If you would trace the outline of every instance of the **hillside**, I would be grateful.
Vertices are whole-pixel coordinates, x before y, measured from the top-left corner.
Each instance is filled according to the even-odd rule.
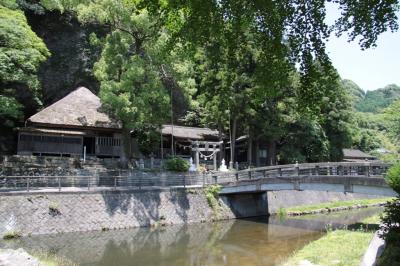
[[[353,96],[354,102],[354,106],[357,111],[363,112],[378,113],[382,110],[388,106],[395,100],[400,97],[400,87],[394,84],[391,84],[376,90],[371,91],[367,91],[364,96],[365,97],[360,97],[362,94],[358,91],[357,87],[350,87],[350,92]]]

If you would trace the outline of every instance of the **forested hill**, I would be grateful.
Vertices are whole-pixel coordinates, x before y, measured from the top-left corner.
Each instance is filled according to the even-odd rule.
[[[350,92],[354,108],[358,111],[363,112],[378,113],[388,106],[397,99],[400,98],[400,87],[395,84],[390,84],[382,88],[376,90],[364,92],[357,84],[350,80],[343,80],[342,83],[346,89]]]

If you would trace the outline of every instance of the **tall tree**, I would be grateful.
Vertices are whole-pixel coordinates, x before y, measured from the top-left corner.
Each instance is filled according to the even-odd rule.
[[[40,96],[40,84],[37,77],[37,72],[40,65],[50,54],[42,40],[32,31],[23,12],[19,9],[15,1],[2,1],[0,4],[0,41],[1,45],[0,50],[0,118],[1,124],[9,124],[11,127],[16,120],[23,118],[23,105],[19,100],[27,95],[33,98],[37,107],[41,105]]]
[[[102,46],[101,58],[94,66],[95,75],[100,82],[100,97],[104,107],[110,114],[122,122],[125,153],[130,158],[132,145],[130,135],[132,130],[138,132],[150,125],[160,125],[168,114],[168,106],[169,98],[160,78],[161,65],[158,56],[163,44],[162,31],[156,17],[149,14],[146,8],[140,7],[140,2],[116,0],[118,1],[101,0],[97,1],[84,1],[76,7],[78,17],[83,23],[90,22],[97,22],[109,27],[109,34],[102,40],[93,39],[100,42]]]

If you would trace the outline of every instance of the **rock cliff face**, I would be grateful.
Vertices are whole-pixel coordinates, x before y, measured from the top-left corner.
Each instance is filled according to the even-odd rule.
[[[51,56],[41,67],[38,75],[41,82],[42,90],[42,97],[43,107],[47,106],[60,99],[79,86],[85,86],[97,94],[99,85],[92,73],[93,64],[99,59],[100,49],[90,45],[89,40],[90,33],[95,32],[100,36],[104,34],[106,30],[92,25],[81,25],[73,14],[67,12],[62,14],[57,11],[47,11],[43,14],[38,14],[30,10],[25,10],[29,25],[36,34],[43,39],[51,54]],[[0,154],[12,154],[16,152],[17,140],[16,131],[5,125],[0,125]],[[38,107],[32,100],[32,96],[28,95],[21,95],[19,99],[25,107],[24,113],[25,119],[15,125],[21,127],[26,119],[38,111]]]
[[[57,11],[52,11],[40,15],[30,12],[26,13],[29,23],[38,36],[42,38],[51,53],[51,57],[41,66],[39,73],[39,78],[42,84],[43,100],[43,105],[46,106],[60,99],[79,86],[85,86],[94,92],[98,92],[98,83],[92,73],[93,64],[97,61],[100,51],[99,49],[90,45],[89,40],[90,33],[95,32],[98,34],[104,33],[104,29],[90,25],[81,25],[73,14],[67,12],[62,14]]]

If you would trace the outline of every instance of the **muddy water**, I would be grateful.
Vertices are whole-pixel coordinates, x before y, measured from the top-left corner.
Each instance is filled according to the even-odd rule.
[[[22,247],[28,251],[40,250],[65,257],[79,265],[95,266],[112,265],[161,265],[165,266],[188,265],[278,265],[296,250],[301,248],[308,243],[319,238],[325,234],[326,227],[341,227],[355,223],[382,210],[380,207],[326,214],[281,219],[278,217],[264,217],[208,223],[170,226],[158,228],[146,228],[101,232],[73,233],[45,236],[33,236],[11,241],[0,242],[0,248],[17,248]]]

